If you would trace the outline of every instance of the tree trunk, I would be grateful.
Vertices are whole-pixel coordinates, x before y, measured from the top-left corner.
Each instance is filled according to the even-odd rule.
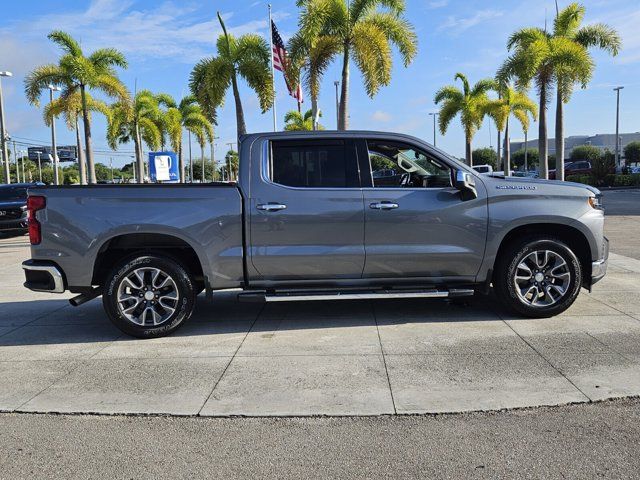
[[[465,154],[466,162],[469,166],[473,166],[472,149],[471,142],[471,138],[467,135],[465,138]]]
[[[136,157],[136,164],[138,175],[139,183],[144,183],[145,176],[145,172],[143,159],[142,144],[139,128],[139,125],[137,119],[135,121],[135,129],[134,136],[135,134]]]
[[[183,156],[183,150],[182,145],[181,143],[178,149],[179,165],[180,182],[182,183],[186,183],[185,172],[185,168]]]
[[[87,183],[86,167],[84,158],[79,128],[79,123],[78,119],[79,111],[75,119],[75,131],[76,135],[77,155],[78,165],[80,180],[81,185],[86,185]]]
[[[136,171],[136,175],[138,183],[144,183],[144,170],[141,175],[140,164],[141,166],[141,158],[139,138],[136,132],[134,136],[135,161],[135,165],[134,167]]]
[[[540,90],[539,134],[538,144],[539,156],[539,178],[548,179],[548,149],[547,126],[546,120],[547,104],[547,86],[545,82],[541,82]]]
[[[85,146],[88,170],[89,182],[91,184],[97,183],[95,171],[95,167],[92,149],[91,127],[88,112],[86,94],[84,85],[80,86],[82,104],[83,120],[85,142]]]
[[[204,143],[202,143],[201,145],[200,143],[201,149],[201,174],[202,174],[201,178],[201,182],[204,183],[205,181],[205,166],[204,147]]]
[[[504,167],[501,154],[501,131],[497,129],[497,166],[500,167]]]
[[[556,157],[556,180],[564,181],[565,178],[564,173],[564,136],[563,113],[563,95],[560,86],[558,86],[557,93],[557,103],[556,114],[555,135]]]
[[[510,153],[509,130],[509,118],[507,118],[506,123],[505,129],[504,144],[504,176],[510,176]]]
[[[339,115],[338,130],[347,130],[349,126],[348,113],[349,87],[349,79],[350,75],[349,68],[349,64],[350,48],[348,44],[344,44],[344,53],[342,73],[341,95],[339,107]]]
[[[238,137],[247,133],[244,115],[243,109],[239,92],[237,82],[235,70],[232,76],[232,85],[235,102],[237,125],[237,133]]]
[[[318,126],[316,121],[318,109],[318,105],[317,98],[314,96],[311,97],[312,116],[312,120],[313,130],[318,130]]]

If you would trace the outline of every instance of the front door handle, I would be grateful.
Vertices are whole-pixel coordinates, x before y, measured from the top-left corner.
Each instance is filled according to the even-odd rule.
[[[258,204],[256,208],[259,210],[270,212],[273,211],[277,211],[286,209],[288,207],[284,204],[274,203],[268,203],[266,204]]]
[[[400,206],[396,203],[387,201],[382,201],[384,202],[375,202],[370,204],[370,208],[374,209],[383,210],[389,210],[398,208]]]

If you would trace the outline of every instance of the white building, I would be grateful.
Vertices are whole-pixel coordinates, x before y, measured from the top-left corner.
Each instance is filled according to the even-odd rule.
[[[597,134],[592,136],[582,135],[570,136],[565,138],[565,158],[570,158],[572,149],[578,146],[591,145],[597,147],[603,151],[608,150],[615,153],[615,134]],[[624,159],[624,147],[629,143],[636,141],[640,141],[640,132],[634,133],[623,133],[619,135],[620,139],[620,155]],[[511,153],[524,148],[524,140],[510,141]],[[555,139],[551,137],[548,141],[548,147],[549,155],[555,155]],[[538,148],[538,139],[527,141],[528,148]]]

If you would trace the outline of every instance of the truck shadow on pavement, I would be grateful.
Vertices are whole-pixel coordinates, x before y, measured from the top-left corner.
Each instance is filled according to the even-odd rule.
[[[501,322],[506,314],[510,320],[518,318],[495,308],[490,297],[475,297],[468,300],[452,302],[436,299],[386,300],[367,301],[363,300],[349,300],[333,302],[316,301],[269,304],[237,302],[234,294],[215,294],[213,302],[208,301],[201,295],[198,299],[194,314],[186,324],[172,335],[154,341],[179,343],[187,341],[188,337],[210,337],[214,344],[216,335],[229,335],[264,334],[265,338],[278,332],[308,330],[317,330],[377,327],[407,324],[441,324],[446,331],[446,325],[473,322]],[[0,317],[0,360],[4,359],[2,347],[103,342],[125,342],[138,340],[124,334],[111,324],[103,310],[100,298],[79,307],[71,307],[66,300],[56,300],[37,300],[26,302],[6,302],[0,304],[0,311],[9,311],[9,315]]]

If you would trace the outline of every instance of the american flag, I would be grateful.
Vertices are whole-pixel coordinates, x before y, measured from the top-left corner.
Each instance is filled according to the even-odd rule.
[[[276,27],[275,23],[271,20],[271,27],[273,50],[273,64],[274,68],[282,72],[290,95],[298,101],[298,103],[303,103],[303,94],[301,86],[299,82],[293,89],[287,75],[287,70],[289,67],[289,62],[285,45]]]

